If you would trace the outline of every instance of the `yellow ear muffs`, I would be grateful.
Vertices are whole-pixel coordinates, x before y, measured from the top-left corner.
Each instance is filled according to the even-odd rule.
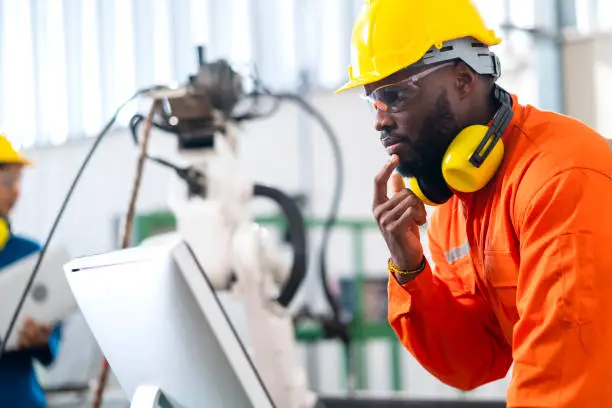
[[[443,176],[449,187],[456,191],[470,193],[480,190],[488,183],[495,174],[501,163],[504,153],[504,146],[501,140],[496,141],[493,137],[489,137],[483,148],[486,149],[491,148],[490,152],[486,158],[479,166],[474,165],[470,157],[477,151],[482,141],[486,140],[486,136],[489,128],[483,125],[473,125],[464,129],[457,135],[448,148],[442,163],[442,170]]]
[[[513,116],[511,96],[499,86],[495,86],[494,96],[501,105],[495,114],[490,127],[483,125],[474,125],[466,127],[455,137],[449,146],[443,158],[442,165],[442,175],[449,188],[457,192],[471,193],[479,190],[486,186],[496,173],[503,159],[504,153],[504,147],[501,137],[508,126]],[[442,192],[427,192],[426,185],[423,180],[411,178],[408,183],[412,192],[426,204],[433,206],[443,204],[452,196],[452,191]]]
[[[0,217],[0,250],[4,248],[6,245],[10,237],[11,233],[10,225],[8,221],[8,220],[3,217]]]

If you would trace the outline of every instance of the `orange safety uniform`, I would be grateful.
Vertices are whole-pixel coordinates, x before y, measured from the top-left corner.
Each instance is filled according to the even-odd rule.
[[[412,281],[402,286],[392,275],[389,280],[389,321],[401,341],[422,366],[444,383],[463,390],[469,390],[506,376],[513,363],[512,379],[507,394],[507,407],[512,408],[526,407],[593,408],[612,407],[612,207],[612,155],[607,140],[577,120],[530,106],[521,106],[513,94],[514,117],[503,136],[505,155],[497,174],[484,189],[470,194],[458,193],[446,203],[436,208],[428,227],[431,257],[425,270]]]

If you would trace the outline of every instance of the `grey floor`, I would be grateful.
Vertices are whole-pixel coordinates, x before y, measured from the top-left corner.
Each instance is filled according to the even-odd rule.
[[[90,408],[92,404],[91,398],[85,397],[75,398],[77,397],[50,398],[48,402],[48,408]],[[125,398],[119,397],[108,397],[103,400],[102,408],[129,408],[130,403]]]
[[[48,404],[48,408],[91,408],[91,403],[84,402],[82,403],[69,403],[49,405]],[[122,402],[114,402],[110,401],[102,404],[102,408],[128,408],[130,403]]]

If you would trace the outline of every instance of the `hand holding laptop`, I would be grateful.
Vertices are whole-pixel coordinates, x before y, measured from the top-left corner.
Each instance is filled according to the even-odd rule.
[[[7,350],[18,348],[22,336],[26,344],[40,344],[50,331],[48,325],[52,327],[73,311],[77,306],[63,271],[63,265],[71,258],[66,248],[62,245],[51,245],[48,250],[39,272],[23,305],[11,335],[7,342]],[[3,306],[0,310],[0,341],[2,341],[17,305],[38,258],[39,254],[34,254],[4,268],[0,274],[0,298],[3,302]],[[33,319],[29,324],[28,318]]]
[[[20,328],[18,342],[16,348],[18,350],[30,349],[44,347],[48,344],[49,338],[53,330],[52,326],[48,324],[35,321],[32,317],[27,317]]]

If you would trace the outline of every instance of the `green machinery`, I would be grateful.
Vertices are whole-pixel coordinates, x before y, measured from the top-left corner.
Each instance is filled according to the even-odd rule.
[[[351,350],[345,350],[345,360],[350,352],[354,362],[352,374],[344,370],[342,381],[346,389],[350,378],[355,379],[350,383],[355,390],[368,390],[367,364],[365,356],[365,348],[370,340],[387,341],[390,347],[389,362],[391,369],[391,390],[400,391],[402,387],[401,352],[402,347],[386,319],[386,287],[387,279],[386,270],[381,271],[378,279],[367,278],[365,272],[365,234],[378,229],[373,219],[338,219],[334,225],[334,231],[349,233],[351,244],[352,260],[347,260],[346,264],[352,264],[353,276],[341,280],[342,293],[341,295],[343,307],[347,307],[351,316],[350,331],[352,342]],[[139,214],[135,216],[132,243],[136,245],[149,237],[162,233],[173,231],[175,227],[175,218],[170,212],[161,211]],[[296,326],[296,338],[299,342],[311,344],[321,340],[323,331],[320,326],[305,324]],[[255,217],[255,222],[270,228],[284,228],[285,222],[281,215]],[[324,219],[305,219],[308,230],[319,229],[324,226]]]

